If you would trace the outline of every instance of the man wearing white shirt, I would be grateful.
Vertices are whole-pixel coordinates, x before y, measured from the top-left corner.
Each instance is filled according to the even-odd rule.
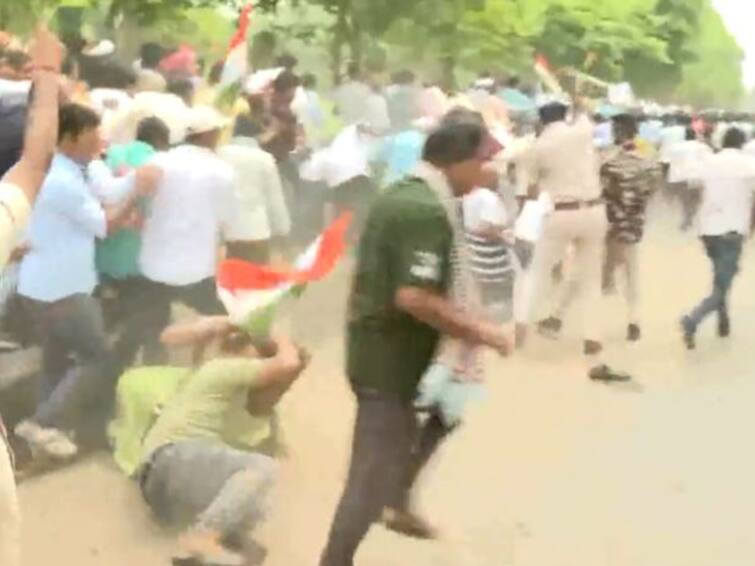
[[[744,237],[750,232],[755,186],[755,159],[741,151],[745,142],[745,133],[732,127],[724,136],[722,151],[709,159],[701,173],[703,195],[699,218],[700,235],[713,267],[713,292],[681,321],[685,345],[691,350],[696,347],[695,337],[698,326],[712,313],[718,313],[718,335],[723,338],[730,335],[730,318],[728,308],[728,297],[734,278],[738,272]]]
[[[686,231],[692,227],[695,214],[699,205],[700,195],[699,186],[696,181],[699,177],[698,170],[713,153],[712,148],[700,140],[691,126],[686,128],[685,134],[686,140],[672,146],[668,153],[669,164],[668,181],[672,194],[678,195],[682,208],[683,215],[681,230]]]
[[[156,157],[151,163],[162,170],[163,178],[157,188],[143,227],[140,266],[147,282],[142,312],[139,321],[151,346],[147,350],[154,352],[157,359],[144,360],[151,364],[163,362],[164,352],[160,349],[159,335],[170,322],[170,308],[173,301],[180,301],[205,315],[222,314],[224,310],[216,294],[214,278],[222,241],[236,214],[235,175],[233,168],[221,159],[215,152],[227,120],[211,107],[197,106],[189,113],[186,143]]]
[[[273,156],[261,149],[254,137],[257,132],[256,122],[249,116],[242,115],[237,118],[234,129],[234,137],[229,144],[221,148],[218,153],[221,158],[233,168],[236,174],[236,195],[239,206],[238,214],[226,233],[227,240],[228,257],[264,264],[269,262],[271,238],[287,236],[291,228],[291,222],[283,191],[281,179]]]
[[[356,64],[350,63],[348,71],[348,79],[336,89],[333,95],[333,99],[338,113],[346,126],[351,125],[367,123],[369,119],[367,102],[372,94],[372,90],[369,85],[363,82]]]

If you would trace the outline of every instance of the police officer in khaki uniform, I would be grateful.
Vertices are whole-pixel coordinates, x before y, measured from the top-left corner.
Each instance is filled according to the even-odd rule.
[[[607,227],[606,207],[603,200],[599,176],[600,161],[593,142],[594,126],[586,113],[582,111],[581,101],[576,104],[574,121],[568,122],[569,106],[563,102],[554,100],[539,109],[542,131],[525,160],[530,178],[540,192],[548,195],[553,204],[553,211],[545,218],[541,235],[535,249],[532,267],[532,298],[540,296],[545,282],[558,262],[562,261],[568,248],[573,250],[570,279],[564,286],[562,303],[574,301],[576,314],[583,324],[584,354],[595,359],[602,351],[598,320],[604,246]],[[596,364],[589,374],[594,379],[612,381],[628,379],[628,376],[613,371],[605,365]],[[552,317],[539,324],[541,330],[556,334],[561,330],[561,320]],[[532,321],[534,314],[534,299],[528,307],[528,322]]]

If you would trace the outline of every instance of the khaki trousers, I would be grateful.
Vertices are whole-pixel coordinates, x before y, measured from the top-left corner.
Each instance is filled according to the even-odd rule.
[[[527,322],[533,322],[537,300],[543,294],[555,265],[564,258],[567,247],[571,246],[573,250],[572,267],[568,280],[561,290],[561,298],[557,304],[563,306],[574,302],[577,320],[581,322],[583,339],[600,341],[599,317],[603,258],[607,221],[605,206],[599,205],[583,209],[555,211],[545,220],[542,235],[536,246],[533,260],[528,302]]]
[[[633,324],[638,324],[639,282],[639,244],[608,239],[606,243],[606,251],[603,280],[603,287],[609,289],[615,288],[615,275],[618,268],[623,268],[625,276],[625,284],[622,289],[627,304],[628,314],[628,323]]]
[[[4,440],[0,434],[0,566],[18,566],[20,562],[20,513],[17,498],[15,479],[9,453]]]

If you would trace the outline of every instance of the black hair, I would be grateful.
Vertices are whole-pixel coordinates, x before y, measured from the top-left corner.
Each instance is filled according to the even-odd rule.
[[[484,128],[477,124],[467,122],[465,123],[442,123],[440,127],[430,134],[423,149],[423,159],[428,162],[438,167],[445,167],[474,158],[478,154],[486,133]]]
[[[137,127],[136,139],[149,145],[156,149],[168,146],[170,143],[170,131],[167,125],[160,119],[156,117],[149,117],[140,121]]]
[[[404,70],[397,73],[397,84],[404,85],[408,85],[414,82],[416,78],[415,74],[410,70]]]
[[[687,141],[691,141],[697,139],[697,135],[695,131],[692,127],[693,126],[687,126],[685,129],[685,138]]]
[[[262,133],[262,128],[257,120],[250,114],[241,114],[236,118],[234,126],[233,135],[236,136],[253,138]]]
[[[273,84],[274,92],[281,93],[299,87],[301,83],[300,79],[295,74],[290,71],[283,71],[278,75]]]
[[[75,56],[69,52],[65,57],[62,63],[61,68],[61,73],[67,77],[72,78],[78,73],[79,67],[78,62]]]
[[[84,132],[99,127],[101,121],[99,115],[92,109],[83,105],[72,103],[62,105],[59,111],[59,118],[58,139],[59,141],[66,137],[70,137],[76,139]]]
[[[195,92],[195,88],[193,82],[187,78],[175,78],[168,83],[167,92],[175,95],[183,99],[192,98]]]
[[[441,120],[441,125],[448,125],[448,126],[460,124],[472,124],[485,129],[485,124],[483,116],[478,112],[461,106],[457,106],[448,111]]]
[[[568,106],[559,102],[553,102],[544,106],[539,109],[539,117],[542,124],[544,126],[557,122],[566,120],[568,112]]]
[[[136,83],[136,73],[131,69],[113,59],[108,59],[100,61],[88,59],[88,64],[81,66],[81,78],[88,84],[90,88],[109,88],[123,90],[128,89]]]
[[[6,50],[3,54],[3,58],[8,66],[9,66],[18,72],[23,71],[26,66],[31,62],[30,56],[25,52],[18,50]]]
[[[746,134],[740,129],[736,127],[731,127],[726,132],[724,136],[722,145],[724,149],[742,149],[746,142]]]
[[[297,66],[299,62],[296,57],[289,53],[283,53],[277,60],[277,66],[283,67],[287,70],[293,70]]]
[[[509,78],[507,82],[507,85],[509,88],[516,89],[520,86],[521,81],[519,77],[515,75]]]
[[[145,69],[156,69],[166,53],[165,49],[160,45],[156,43],[146,43],[141,46],[140,52],[141,62],[141,67]]]
[[[617,142],[621,142],[634,139],[638,134],[639,131],[637,118],[631,114],[627,113],[623,113],[613,117],[612,121],[614,129],[614,137]]]
[[[224,66],[224,60],[219,60],[212,66],[208,75],[208,83],[211,85],[217,85],[221,80],[223,72]]]
[[[302,79],[302,86],[310,90],[315,89],[317,85],[317,80],[314,74],[310,73],[304,75]]]
[[[355,62],[350,62],[347,67],[347,75],[350,79],[354,80],[358,79],[360,74],[359,65]]]

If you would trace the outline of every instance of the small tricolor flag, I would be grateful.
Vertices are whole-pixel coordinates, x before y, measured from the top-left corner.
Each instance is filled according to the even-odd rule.
[[[304,286],[323,278],[331,272],[346,250],[346,234],[353,215],[346,213],[335,220],[298,258],[291,269],[278,269],[239,260],[228,260],[221,263],[217,276],[218,295],[227,310],[231,322],[255,336],[268,336],[270,331],[277,307],[286,298],[301,292]]]
[[[221,76],[220,84],[221,88],[239,82],[244,78],[248,71],[247,48],[247,36],[250,23],[250,18],[253,7],[252,3],[248,3],[242,10],[239,17],[238,27],[229,44]]]
[[[557,78],[551,69],[551,65],[545,55],[541,54],[538,54],[535,59],[534,65],[534,69],[536,73],[548,89],[555,94],[563,94],[563,90]]]

